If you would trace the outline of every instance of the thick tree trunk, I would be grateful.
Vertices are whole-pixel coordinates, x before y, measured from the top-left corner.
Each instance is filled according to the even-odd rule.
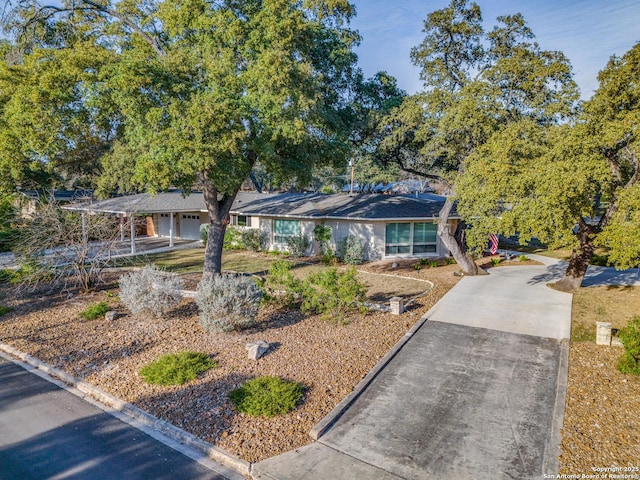
[[[487,273],[483,270],[481,270],[467,251],[461,236],[456,236],[450,231],[450,227],[448,223],[449,216],[453,205],[453,201],[448,199],[442,208],[439,214],[439,220],[437,233],[441,240],[451,253],[465,275],[483,275]]]
[[[579,225],[577,236],[579,236],[580,246],[578,251],[573,251],[568,267],[562,279],[555,283],[554,287],[561,291],[570,292],[580,287],[585,275],[591,259],[595,250],[593,242],[593,227],[581,221]]]
[[[204,258],[203,279],[210,278],[221,273],[222,263],[222,255],[224,243],[224,237],[232,204],[237,194],[238,188],[232,195],[226,194],[219,195],[217,189],[208,182],[206,172],[203,176],[203,193],[205,204],[209,214],[210,219],[208,235]]]

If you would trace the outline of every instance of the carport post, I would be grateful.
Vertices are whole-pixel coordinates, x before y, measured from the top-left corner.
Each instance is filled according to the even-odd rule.
[[[130,224],[130,232],[131,250],[131,254],[135,254],[136,252],[135,239],[135,225],[134,218],[135,218],[133,215],[129,216]]]
[[[170,212],[169,241],[169,247],[174,247],[174,212]]]
[[[120,239],[122,243],[123,241],[124,243],[125,239],[124,220],[125,216],[121,214],[120,217]]]

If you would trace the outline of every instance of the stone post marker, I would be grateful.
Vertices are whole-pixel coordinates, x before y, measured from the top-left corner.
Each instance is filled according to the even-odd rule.
[[[402,314],[404,310],[403,299],[400,297],[392,297],[390,300],[390,305],[391,313],[395,315],[400,315]]]
[[[611,332],[612,328],[612,324],[608,322],[596,322],[596,345],[605,345],[610,346],[612,337]]]

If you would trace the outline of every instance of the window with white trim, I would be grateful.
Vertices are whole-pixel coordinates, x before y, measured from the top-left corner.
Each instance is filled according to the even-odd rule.
[[[433,253],[437,253],[437,224],[429,222],[408,222],[404,223],[392,223],[386,224],[385,251],[385,255],[394,255],[411,254],[416,255]]]
[[[231,218],[231,224],[234,226],[251,226],[251,217],[247,215],[232,215]]]
[[[288,238],[300,235],[300,222],[296,220],[274,219],[273,224],[273,230],[274,236],[273,240],[275,244],[286,244]]]

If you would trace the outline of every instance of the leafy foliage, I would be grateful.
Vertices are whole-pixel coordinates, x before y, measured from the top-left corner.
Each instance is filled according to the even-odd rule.
[[[300,280],[296,279],[291,272],[291,263],[283,259],[279,259],[272,263],[264,284],[264,288],[269,299],[286,306],[291,306],[296,300],[300,294],[301,290],[301,284]]]
[[[511,165],[507,158],[524,162],[534,154],[535,142],[526,142],[531,135],[540,136],[537,130],[565,121],[571,114],[578,95],[576,84],[572,81],[570,64],[561,52],[543,50],[533,41],[534,35],[520,14],[498,17],[496,26],[490,32],[483,29],[480,7],[466,0],[452,0],[447,7],[430,13],[424,23],[425,39],[410,52],[414,64],[420,68],[426,90],[405,98],[400,107],[392,111],[381,125],[383,136],[377,158],[384,163],[394,163],[404,170],[440,182],[452,196],[459,194],[458,211],[473,222],[474,228],[467,237],[475,247],[490,232],[507,233],[491,228],[491,217],[498,217],[494,200],[498,194],[486,186],[495,182],[500,186],[509,183]],[[479,273],[477,266],[466,250],[461,236],[457,236],[446,227],[451,205],[448,201],[440,213],[438,235],[465,272],[471,274]],[[468,173],[474,158],[483,158],[484,175]],[[521,194],[526,185],[515,184],[513,197]],[[490,159],[498,156],[506,159],[492,166]],[[509,202],[499,203],[501,213]],[[482,223],[475,220],[482,216]]]
[[[245,382],[241,387],[230,392],[229,397],[239,412],[255,416],[259,416],[272,417],[278,415],[283,415],[291,411],[296,408],[303,396],[303,387],[301,384],[284,380],[278,377],[271,376],[267,377],[259,377]]]
[[[261,251],[264,247],[266,240],[266,234],[259,229],[250,228],[252,229],[246,229],[241,232],[241,239],[242,243],[246,249],[255,252]]]
[[[104,316],[110,309],[109,304],[103,301],[96,303],[92,304],[86,307],[80,314],[81,317],[87,320],[94,320]]]
[[[244,329],[254,325],[263,293],[251,277],[236,275],[218,275],[209,279],[205,278],[198,284],[196,298],[200,315],[200,324],[206,329],[215,333]]]
[[[346,314],[353,311],[365,312],[366,308],[362,305],[366,298],[366,289],[357,277],[356,269],[352,267],[341,273],[337,268],[329,268],[310,275],[303,282],[301,288],[303,300],[301,310],[305,313],[317,313],[334,322],[342,322]]]
[[[120,299],[130,312],[136,315],[146,312],[154,313],[159,318],[171,308],[179,303],[182,299],[182,284],[180,278],[175,274],[163,271],[152,265],[148,265],[137,271],[128,273],[121,276],[119,281],[120,293]]]
[[[288,251],[292,256],[296,257],[300,257],[305,256],[310,243],[308,238],[302,234],[299,235],[287,237],[286,242]]]
[[[0,316],[2,316],[12,311],[14,309],[1,304],[0,305]]]
[[[358,265],[363,263],[364,257],[364,244],[362,240],[353,235],[348,235],[339,240],[337,245],[336,256],[343,262],[350,265]]]
[[[640,375],[640,317],[636,316],[628,322],[627,326],[619,331],[618,335],[624,346],[625,352],[618,365],[618,369],[623,373],[627,373],[636,375]]]
[[[196,378],[200,374],[212,368],[218,367],[218,364],[205,353],[184,351],[176,354],[167,354],[162,356],[155,361],[145,366],[140,370],[140,374],[147,383],[161,385],[181,385]]]

